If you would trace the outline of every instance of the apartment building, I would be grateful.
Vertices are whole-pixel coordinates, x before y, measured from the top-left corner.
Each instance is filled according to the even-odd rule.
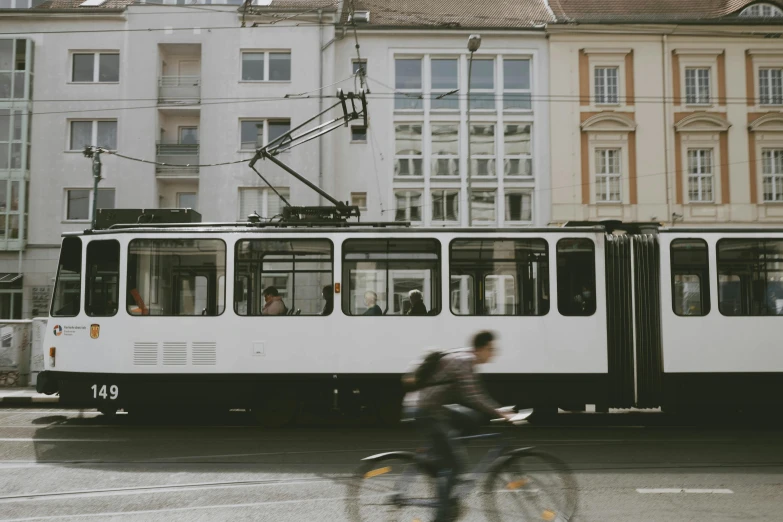
[[[589,2],[585,0],[561,0],[553,10],[559,22],[549,25],[551,66],[551,133],[557,140],[552,149],[552,220],[557,223],[572,220],[620,219],[627,221],[660,221],[672,224],[779,225],[783,220],[783,197],[781,179],[783,164],[783,100],[781,92],[783,4],[776,2],[733,2],[702,0],[687,2]]]

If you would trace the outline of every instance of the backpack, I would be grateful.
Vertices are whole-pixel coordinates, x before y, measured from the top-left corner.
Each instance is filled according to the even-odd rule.
[[[403,381],[403,385],[406,391],[417,391],[429,387],[450,383],[454,380],[450,380],[435,382],[430,382],[437,369],[439,362],[449,352],[441,351],[431,351],[414,371],[404,376]]]

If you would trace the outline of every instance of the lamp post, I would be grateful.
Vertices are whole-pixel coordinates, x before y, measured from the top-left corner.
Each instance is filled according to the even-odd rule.
[[[481,42],[481,36],[477,34],[469,35],[468,44],[468,50],[470,53],[468,75],[467,98],[467,131],[468,135],[467,154],[467,205],[468,227],[472,226],[472,178],[471,137],[470,117],[471,105],[470,95],[473,53],[479,49]]]

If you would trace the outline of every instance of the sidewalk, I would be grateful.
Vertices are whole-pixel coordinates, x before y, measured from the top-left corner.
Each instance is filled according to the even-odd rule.
[[[7,388],[0,388],[0,408],[5,407],[13,407],[22,406],[33,403],[59,403],[59,395],[47,395],[37,393],[34,387],[9,387]]]

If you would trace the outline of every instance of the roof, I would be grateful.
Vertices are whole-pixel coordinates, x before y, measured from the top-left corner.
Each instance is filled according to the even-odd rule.
[[[447,28],[456,27],[479,28],[526,28],[555,21],[544,0],[354,0],[354,10],[359,11],[370,11],[369,27],[442,27]],[[347,23],[350,1],[346,1],[341,22]]]
[[[140,0],[107,0],[99,6],[90,6],[80,7],[86,0],[48,0],[33,8],[34,11],[49,10],[113,10],[124,9],[133,4],[141,4]],[[269,11],[279,10],[284,11],[322,9],[336,9],[338,0],[272,0],[269,6],[253,6],[254,9]],[[232,7],[231,5],[223,4],[206,5],[202,2],[195,2],[193,4],[181,5],[164,4],[169,7],[182,7],[213,8]],[[151,5],[163,5],[163,0],[148,0],[144,3]],[[236,9],[241,9],[242,5],[233,5]]]
[[[732,23],[756,24],[760,21],[767,23],[782,23],[783,19],[769,19],[738,18],[739,13],[747,6],[757,3],[765,3],[783,7],[783,1],[776,0],[608,0],[550,0],[550,5],[559,23],[588,23],[609,22],[614,23],[625,22],[629,23],[698,22],[702,23],[707,22],[725,21],[728,17]]]

